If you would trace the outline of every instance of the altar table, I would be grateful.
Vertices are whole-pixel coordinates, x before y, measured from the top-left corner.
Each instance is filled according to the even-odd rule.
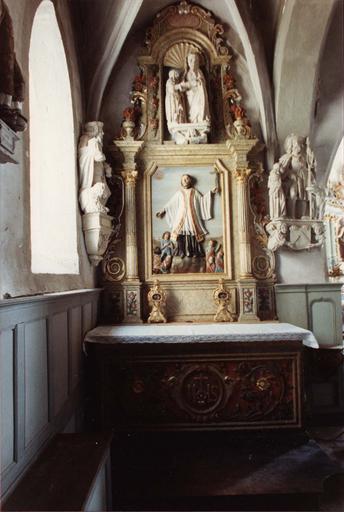
[[[288,324],[263,322],[255,324],[173,324],[100,326],[88,333],[85,338],[85,346],[89,367],[88,381],[91,396],[93,421],[99,428],[112,428],[118,431],[157,430],[252,429],[301,429],[303,421],[303,346],[318,348],[317,340],[310,331]]]

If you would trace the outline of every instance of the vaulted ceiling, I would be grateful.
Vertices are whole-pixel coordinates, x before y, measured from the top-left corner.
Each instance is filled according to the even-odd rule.
[[[292,132],[302,135],[310,135],[319,165],[319,171],[325,180],[344,132],[343,121],[343,77],[344,73],[343,42],[343,0],[197,0],[197,4],[212,12],[218,22],[224,25],[224,35],[234,54],[233,72],[237,77],[239,89],[254,128],[267,147],[267,165],[271,166],[274,159],[281,154],[285,137]],[[173,2],[166,0],[78,0],[73,3],[73,15],[79,36],[79,44],[85,85],[86,115],[89,120],[103,119],[113,136],[118,129],[123,108],[127,105],[131,82],[136,71],[135,67],[136,55],[143,43],[145,31],[160,10]]]

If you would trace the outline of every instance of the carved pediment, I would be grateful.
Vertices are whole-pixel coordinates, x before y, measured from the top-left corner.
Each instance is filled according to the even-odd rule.
[[[221,37],[224,31],[223,26],[217,23],[210,12],[197,5],[195,5],[183,0],[180,3],[167,7],[157,14],[151,27],[147,30],[146,37],[146,44],[147,50],[150,55],[154,54],[157,44],[161,38],[173,32],[181,30],[190,29],[195,30],[211,42],[216,52],[220,56],[228,56],[229,51]]]
[[[249,139],[253,137],[251,126],[244,109],[241,104],[242,97],[237,88],[236,81],[230,66],[230,48],[221,36],[224,32],[223,26],[217,22],[210,12],[197,5],[184,0],[165,8],[156,15],[151,26],[147,31],[144,50],[138,57],[139,72],[134,78],[130,95],[132,106],[124,109],[121,137],[126,140],[143,140],[160,144],[170,142],[178,145],[193,144],[221,143],[228,138],[235,139]]]

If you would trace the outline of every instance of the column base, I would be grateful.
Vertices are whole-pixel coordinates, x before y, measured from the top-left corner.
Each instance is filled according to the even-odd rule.
[[[239,302],[240,312],[238,320],[240,322],[261,322],[257,314],[258,310],[257,305],[257,284],[255,279],[251,277],[251,278],[240,279],[238,284],[239,298]]]
[[[142,283],[138,281],[127,281],[122,283],[123,291],[123,298],[124,314],[123,318],[122,323],[130,324],[134,324],[143,323],[142,316],[142,310],[141,291]]]

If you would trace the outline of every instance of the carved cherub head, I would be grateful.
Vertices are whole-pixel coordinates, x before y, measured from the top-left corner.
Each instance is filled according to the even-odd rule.
[[[247,133],[247,129],[246,124],[244,119],[240,118],[238,118],[238,119],[234,121],[234,126],[236,131],[239,136],[241,136],[245,137]]]

